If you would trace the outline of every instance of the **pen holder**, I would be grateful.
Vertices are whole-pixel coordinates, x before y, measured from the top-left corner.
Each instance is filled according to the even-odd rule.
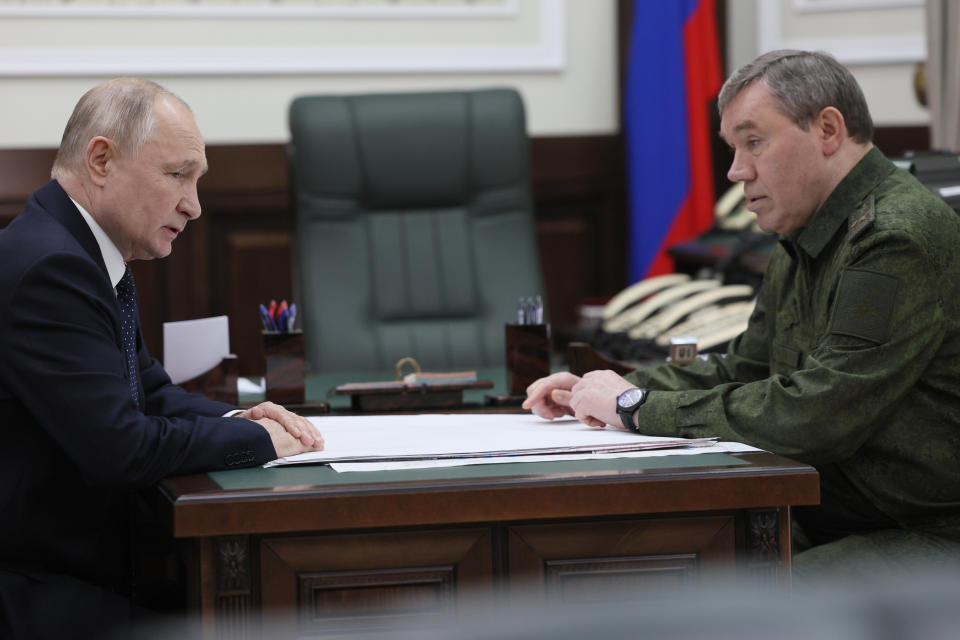
[[[304,338],[302,330],[287,333],[275,332],[263,332],[263,349],[265,361],[265,399],[282,405],[303,404],[305,400],[305,377]]]
[[[515,324],[507,323],[505,329],[505,339],[507,382],[507,388],[509,396],[525,396],[527,387],[536,380],[550,374],[550,364],[551,342],[549,324]]]

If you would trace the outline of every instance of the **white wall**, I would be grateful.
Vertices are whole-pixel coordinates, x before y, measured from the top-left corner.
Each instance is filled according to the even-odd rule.
[[[52,17],[65,6],[108,5],[108,0],[0,0],[0,148],[56,147],[71,108],[86,89],[113,75],[136,73],[157,79],[191,103],[209,143],[274,143],[287,141],[286,108],[293,96],[306,93],[411,90],[507,85],[517,87],[525,97],[531,135],[582,135],[615,133],[618,127],[616,37],[616,0],[477,0],[508,9],[503,15],[483,18],[349,18],[323,17],[222,19],[171,17]],[[927,125],[929,113],[917,104],[912,93],[913,62],[923,57],[923,9],[918,0],[728,0],[728,72],[775,45],[831,49],[852,69],[862,85],[877,125]],[[548,31],[559,23],[559,64],[536,59],[537,50],[555,46]],[[19,7],[46,3],[48,13],[27,17],[15,14]],[[381,56],[365,70],[346,71],[349,67],[363,66],[369,53]],[[297,63],[320,70],[290,72]],[[115,0],[114,5],[132,4],[137,0]],[[351,4],[346,0],[323,0],[333,4]],[[385,0],[366,0],[368,5],[385,4]],[[185,4],[188,0],[164,0],[169,4]],[[839,10],[804,11],[838,6]],[[89,71],[98,64],[109,71]],[[267,0],[244,0],[255,5]]]
[[[315,16],[243,18],[131,17],[60,17],[68,3],[58,0],[26,17],[20,7],[43,4],[41,0],[0,0],[0,148],[56,147],[72,107],[84,90],[113,75],[136,74],[153,78],[185,99],[192,107],[209,144],[285,142],[289,137],[285,114],[293,96],[308,93],[390,91],[514,85],[525,96],[530,134],[543,136],[614,133],[617,129],[616,0],[481,0],[504,14],[470,19],[462,16],[412,18]],[[89,4],[109,5],[105,0],[84,0]]]
[[[728,74],[764,51],[779,48],[817,49],[829,51],[850,68],[862,87],[876,125],[885,126],[929,124],[929,112],[918,104],[914,96],[913,79],[915,65],[926,58],[925,39],[925,18],[922,0],[728,0]]]

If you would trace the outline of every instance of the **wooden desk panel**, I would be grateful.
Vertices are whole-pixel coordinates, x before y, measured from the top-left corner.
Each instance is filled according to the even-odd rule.
[[[509,528],[509,575],[523,584],[526,592],[532,583],[541,588],[543,595],[570,604],[629,600],[634,589],[654,583],[659,587],[675,590],[695,582],[701,571],[722,570],[736,565],[735,518],[733,514],[670,518],[652,518],[558,524],[513,526]]]
[[[453,529],[288,537],[264,537],[259,545],[261,602],[264,611],[282,611],[296,604],[294,615],[304,635],[391,628],[415,616],[418,623],[429,624],[431,619],[454,612],[459,594],[476,589],[491,590],[493,582],[492,531],[488,528],[457,528]]]
[[[390,481],[337,478],[337,483],[285,484],[273,470],[245,470],[264,480],[249,487],[223,490],[208,474],[168,479],[161,486],[155,508],[175,537],[187,539],[191,602],[200,611],[208,637],[257,637],[260,608],[295,612],[304,637],[325,631],[378,628],[418,611],[429,616],[444,611],[464,586],[487,588],[519,582],[539,584],[545,597],[583,599],[590,593],[656,580],[678,586],[719,571],[789,585],[790,551],[790,506],[819,502],[819,480],[814,468],[767,453],[743,454],[706,454],[711,464],[693,467],[695,456],[653,459],[656,463],[605,461],[500,465],[466,478],[462,472],[395,472]]]

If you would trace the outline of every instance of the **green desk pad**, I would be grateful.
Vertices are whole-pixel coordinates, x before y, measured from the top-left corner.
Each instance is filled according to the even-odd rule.
[[[733,466],[750,464],[726,453],[704,453],[692,455],[602,459],[527,463],[498,463],[436,468],[367,472],[351,472],[339,473],[326,465],[304,465],[264,468],[260,467],[208,473],[209,477],[224,490],[243,490],[292,486],[338,486],[431,480],[465,479],[587,472],[632,472],[666,468],[692,468],[714,466]]]

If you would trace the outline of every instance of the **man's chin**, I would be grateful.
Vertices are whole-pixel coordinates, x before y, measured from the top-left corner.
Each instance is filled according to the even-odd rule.
[[[164,258],[168,256],[172,253],[172,243],[167,244],[154,247],[150,254],[141,259],[151,260],[154,259],[160,259]]]

